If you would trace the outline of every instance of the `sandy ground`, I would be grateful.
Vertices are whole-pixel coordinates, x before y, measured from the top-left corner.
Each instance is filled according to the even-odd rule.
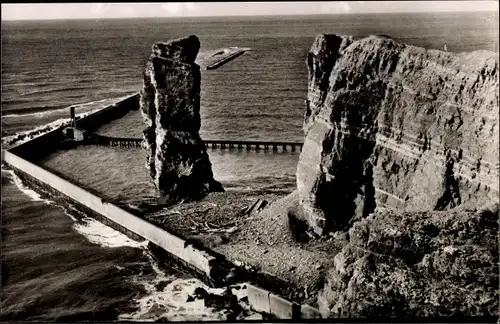
[[[239,266],[249,267],[262,273],[276,277],[286,283],[278,289],[280,294],[287,298],[301,303],[306,302],[315,306],[317,292],[323,285],[324,272],[333,265],[333,258],[347,240],[341,235],[318,238],[311,233],[298,237],[292,233],[287,214],[287,207],[291,205],[296,198],[296,193],[261,194],[233,192],[212,193],[202,200],[197,202],[183,203],[143,216],[150,221],[187,239],[195,240],[204,246],[224,255],[229,260]],[[261,211],[242,216],[242,210],[254,203],[258,199],[264,199],[270,203]]]

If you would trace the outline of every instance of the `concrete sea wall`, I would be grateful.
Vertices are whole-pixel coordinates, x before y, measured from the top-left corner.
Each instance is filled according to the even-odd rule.
[[[64,178],[46,170],[32,162],[60,148],[58,144],[64,139],[63,132],[64,125],[56,129],[36,137],[31,140],[6,150],[1,150],[1,161],[11,167],[24,182],[43,191],[59,197],[75,206],[86,214],[136,240],[148,240],[152,246],[153,250],[163,250],[170,256],[192,270],[212,286],[227,285],[239,280],[244,279],[253,283],[248,285],[248,298],[250,306],[256,311],[266,313],[282,319],[301,318],[321,318],[318,310],[307,305],[298,305],[256,285],[271,286],[277,282],[273,279],[265,280],[260,276],[249,277],[244,269],[240,269],[228,261],[222,255],[195,245],[154,225],[147,221],[109,202]],[[82,129],[93,131],[112,120],[122,117],[131,110],[138,108],[139,94],[134,94],[115,104],[102,109],[77,120],[77,126]]]
[[[63,138],[62,129],[65,127],[60,127],[41,135],[36,137],[24,143],[15,146],[10,148],[9,151],[17,155],[33,161],[37,159],[47,155],[53,152],[58,149],[58,144]]]
[[[108,123],[111,121],[122,117],[132,110],[135,110],[139,108],[139,93],[135,93],[114,104],[94,112],[82,118],[77,118],[76,123],[78,128],[90,131],[94,131],[103,125]],[[62,131],[66,126],[66,124],[53,130],[38,136],[24,143],[9,148],[9,151],[28,160],[33,161],[51,153],[59,148],[57,144],[63,139],[63,135]],[[68,111],[68,118],[69,116],[69,109]]]

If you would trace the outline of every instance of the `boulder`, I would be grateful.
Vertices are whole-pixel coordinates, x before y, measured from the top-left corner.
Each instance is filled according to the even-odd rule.
[[[405,45],[385,36],[371,36],[355,41],[351,36],[321,35],[316,38],[307,59],[309,71],[307,104],[304,121],[305,140],[297,168],[297,187],[299,194],[300,214],[319,235],[331,231],[347,229],[353,222],[366,217],[378,208],[392,208],[403,211],[449,210],[453,208],[498,203],[499,142],[498,89],[498,58],[496,53],[483,51],[457,54]]]
[[[157,43],[153,45],[151,54],[145,68],[143,76],[143,87],[140,98],[140,107],[146,126],[144,133],[145,145],[148,151],[147,168],[160,194],[162,203],[173,203],[183,199],[200,199],[210,192],[217,191],[223,191],[221,184],[214,180],[210,162],[204,143],[199,135],[201,123],[200,114],[200,85],[201,79],[200,68],[195,62],[200,46],[199,39],[195,36],[190,36],[185,38],[177,39],[164,43]]]

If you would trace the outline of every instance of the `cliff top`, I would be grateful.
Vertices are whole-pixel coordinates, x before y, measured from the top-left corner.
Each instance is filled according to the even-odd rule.
[[[495,74],[498,69],[499,53],[483,50],[479,50],[468,52],[457,53],[425,48],[401,43],[386,35],[372,35],[365,37],[355,37],[346,35],[324,34],[317,35],[310,52],[316,52],[338,48],[337,52],[348,51],[364,51],[379,50],[383,48],[402,51],[416,55],[422,59],[431,60],[437,63],[451,67],[455,67],[463,72],[477,72],[476,67],[492,67],[481,72],[486,74],[491,73]],[[342,41],[344,46],[338,47]]]

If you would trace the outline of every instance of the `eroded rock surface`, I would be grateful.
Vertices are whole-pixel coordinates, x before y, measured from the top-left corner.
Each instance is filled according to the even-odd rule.
[[[349,242],[334,259],[335,266],[327,272],[325,286],[317,299],[323,317],[432,316],[498,316],[499,297],[498,240],[498,204],[494,208],[477,211],[396,212],[392,211],[379,212],[353,224],[349,231]]]
[[[199,40],[195,35],[184,38],[154,44],[144,72],[144,82],[140,101],[141,111],[146,125],[144,136],[148,154],[147,167],[164,202],[175,202],[181,199],[198,199],[213,191],[223,191],[222,185],[214,180],[210,162],[204,143],[198,134],[201,125],[200,114],[200,85],[201,79],[200,68],[195,62],[200,46]]]
[[[496,53],[481,51],[458,54],[403,45],[387,37],[372,36],[355,41],[350,37],[331,35],[321,35],[316,38],[308,57],[309,77],[308,104],[304,120],[305,141],[297,168],[297,183],[303,216],[318,234],[348,228],[352,222],[367,216],[378,207],[409,211],[446,210],[459,206],[481,205],[498,202],[499,143],[498,90],[498,59]]]

